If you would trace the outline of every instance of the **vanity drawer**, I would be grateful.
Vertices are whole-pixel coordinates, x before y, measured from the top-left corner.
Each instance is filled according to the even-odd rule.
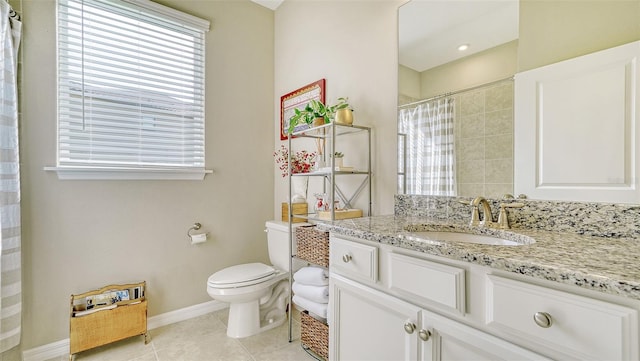
[[[541,347],[546,347],[558,350],[570,357],[598,360],[621,360],[638,359],[638,321],[637,310],[611,303],[492,275],[488,275],[487,283],[486,322],[490,328],[505,332],[506,337],[515,337],[536,343]]]
[[[448,309],[464,314],[465,310],[465,273],[464,269],[391,252],[388,256],[389,264],[389,289],[418,302]]]
[[[376,282],[378,278],[378,247],[367,245],[335,237],[330,237],[330,252],[329,259],[331,271],[344,275],[368,281]]]

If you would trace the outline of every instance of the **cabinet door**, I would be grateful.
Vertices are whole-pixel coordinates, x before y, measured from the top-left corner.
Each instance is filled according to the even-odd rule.
[[[631,43],[520,73],[515,78],[515,102],[514,142],[517,146],[514,153],[514,194],[523,193],[533,199],[636,203],[640,203],[640,159],[637,155],[640,148],[640,72],[638,68],[640,57],[640,41]]]
[[[546,360],[544,357],[483,332],[427,311],[422,310],[419,332],[421,337],[419,347],[420,360],[429,361],[438,361],[442,360],[453,361],[458,360],[462,361],[481,360],[493,361],[498,360]],[[429,336],[424,342],[425,334]]]
[[[396,361],[417,359],[417,328],[420,309],[412,305],[380,292],[374,290],[332,273],[330,283],[331,287],[330,310],[330,352],[329,357],[332,361],[363,360],[383,360]]]

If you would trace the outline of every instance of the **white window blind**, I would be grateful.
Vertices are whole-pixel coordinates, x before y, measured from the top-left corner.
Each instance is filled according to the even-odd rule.
[[[208,22],[146,0],[58,0],[58,168],[150,169],[204,170],[204,83],[205,33],[209,27]]]

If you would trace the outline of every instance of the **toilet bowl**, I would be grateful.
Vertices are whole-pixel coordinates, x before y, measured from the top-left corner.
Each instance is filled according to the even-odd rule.
[[[241,338],[251,336],[256,334],[281,325],[286,319],[286,314],[289,297],[289,226],[287,222],[273,221],[267,221],[266,227],[269,254],[269,258],[273,266],[260,263],[250,263],[231,266],[216,272],[210,276],[207,282],[207,292],[213,299],[223,302],[229,303],[229,316],[227,324],[227,336],[234,338]],[[295,223],[295,227],[309,224],[303,223]]]

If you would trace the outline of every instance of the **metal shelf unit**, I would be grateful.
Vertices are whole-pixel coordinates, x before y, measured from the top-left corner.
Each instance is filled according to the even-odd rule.
[[[288,137],[289,166],[288,177],[288,207],[290,270],[293,270],[293,243],[295,239],[293,224],[293,207],[291,201],[293,195],[292,178],[299,177],[322,177],[322,190],[329,196],[329,204],[333,205],[337,198],[344,204],[344,208],[353,208],[358,197],[364,194],[367,202],[366,211],[362,216],[372,216],[372,189],[371,185],[372,175],[371,144],[371,127],[355,125],[344,125],[331,122],[331,123],[307,129],[294,133]],[[322,142],[324,150],[322,159],[328,166],[321,171],[306,173],[291,174],[291,166],[292,144],[296,138],[313,138],[318,142]],[[349,171],[336,171],[335,160],[333,156],[327,157],[327,153],[333,155],[336,151],[336,145],[339,139],[346,136],[359,136],[366,137],[366,169],[361,169]],[[337,178],[356,176],[363,179],[355,191],[347,194],[341,190],[338,184],[341,181]],[[315,211],[305,214],[296,214],[295,218],[303,218],[310,222],[331,222],[336,220],[335,207],[329,207],[329,219],[320,219]],[[290,312],[293,308],[292,298],[293,272],[290,273],[289,286],[290,294],[289,298]],[[289,342],[292,342],[292,318],[290,314],[289,321]]]
[[[361,193],[366,189],[367,204],[366,215],[371,215],[372,201],[372,197],[371,180],[372,176],[371,165],[371,128],[365,126],[336,124],[334,122],[320,126],[311,128],[294,133],[288,139],[288,148],[290,158],[291,153],[293,138],[312,138],[319,142],[328,143],[330,147],[326,147],[322,158],[327,165],[326,170],[303,173],[291,174],[291,162],[289,162],[289,209],[291,213],[292,207],[291,205],[292,193],[291,179],[295,177],[323,177],[323,191],[329,195],[329,204],[333,205],[337,196],[343,203],[345,208],[352,208],[354,202]],[[355,134],[366,135],[367,151],[366,169],[362,170],[345,171],[335,170],[335,157],[327,157],[327,154],[334,154],[336,150],[336,144],[341,137]],[[363,178],[358,188],[352,193],[348,195],[344,193],[336,182],[336,177],[347,176],[352,176],[359,175]],[[310,221],[325,221],[327,220],[315,217],[315,212],[310,212],[306,215],[295,215],[299,218],[306,218]],[[330,221],[335,220],[335,211],[334,207],[330,207]],[[288,219],[292,219],[292,213]]]

